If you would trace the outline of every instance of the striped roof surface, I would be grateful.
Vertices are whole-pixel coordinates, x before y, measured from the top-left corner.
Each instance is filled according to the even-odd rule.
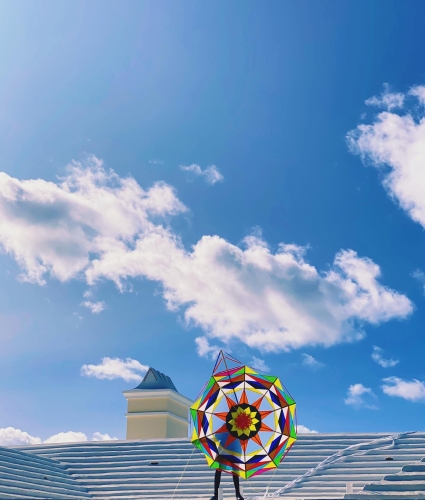
[[[207,467],[204,456],[185,439],[164,439],[160,440],[92,442],[61,444],[49,444],[10,448],[0,448],[0,498],[33,499],[78,499],[82,498],[105,499],[206,499],[211,497],[214,472]],[[334,498],[351,500],[371,498],[425,498],[425,439],[425,432],[408,433],[342,434],[302,434],[279,468],[272,472],[242,482],[245,498],[270,496],[287,498],[324,499]],[[234,498],[231,476],[223,474],[224,498]],[[347,482],[352,484],[353,492],[347,494]]]

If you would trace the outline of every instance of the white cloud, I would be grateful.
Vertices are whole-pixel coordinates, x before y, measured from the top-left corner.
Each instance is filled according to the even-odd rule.
[[[38,437],[32,436],[28,433],[12,427],[8,427],[6,428],[0,428],[0,445],[3,446],[32,445],[41,444],[42,440]],[[61,432],[50,437],[42,443],[55,443],[78,442],[88,441],[87,435],[81,432],[67,431],[69,432]],[[92,439],[93,441],[116,440],[117,438],[112,438],[107,434],[102,434],[99,432],[94,432]]]
[[[371,124],[362,124],[347,134],[347,139],[350,150],[355,154],[359,154],[363,160],[367,160],[375,167],[383,171],[382,182],[391,197],[398,202],[413,220],[425,227],[425,170],[423,166],[425,162],[425,107],[425,86],[416,86],[403,96],[411,95],[411,99],[418,100],[421,106],[414,105],[403,114],[389,111],[384,111],[376,114]]]
[[[304,261],[301,247],[281,245],[277,253],[271,253],[264,241],[250,236],[245,241],[246,249],[241,249],[216,236],[204,236],[193,248],[192,252],[187,252],[176,238],[169,235],[154,234],[139,240],[132,251],[116,249],[94,264],[87,272],[89,282],[108,277],[119,285],[123,278],[143,276],[163,284],[163,295],[170,310],[184,309],[187,323],[203,328],[210,337],[226,342],[235,337],[248,345],[270,352],[318,344],[329,346],[339,342],[361,338],[365,334],[355,325],[365,322],[376,324],[394,318],[405,318],[413,309],[407,297],[383,286],[377,280],[380,274],[379,266],[366,258],[359,258],[353,250],[338,252],[331,271],[322,274]]]
[[[363,408],[372,409],[376,409],[375,405],[368,402],[371,398],[376,398],[376,397],[371,388],[368,388],[359,383],[350,386],[348,390],[347,397],[344,401],[346,405],[350,405],[355,407],[357,409]],[[367,400],[365,402],[365,396],[368,396]]]
[[[379,347],[377,346],[373,346],[373,352],[371,356],[374,361],[378,364],[384,368],[387,368],[396,366],[399,362],[399,360],[391,359],[385,359],[382,355],[383,350]]]
[[[194,340],[196,341],[195,342],[197,347],[197,352],[199,356],[213,359],[214,360],[218,355],[221,349],[219,346],[214,345],[210,345],[207,338],[205,337],[199,337]]]
[[[216,182],[220,182],[224,180],[223,176],[215,165],[211,165],[206,168],[203,171],[200,166],[195,164],[187,166],[180,166],[181,170],[188,172],[194,176],[199,177],[204,177],[205,181],[213,186]]]
[[[81,375],[94,377],[100,379],[106,379],[111,380],[121,378],[127,382],[134,381],[141,381],[144,374],[148,371],[149,367],[140,363],[139,361],[129,358],[125,360],[118,358],[103,357],[101,363],[97,365],[90,364],[88,365],[83,365],[81,369]]]
[[[52,436],[43,442],[46,443],[60,443],[79,442],[83,442],[88,441],[88,437],[84,433],[80,432],[69,431],[67,432],[61,432]],[[91,441],[104,441],[117,440],[117,437],[111,437],[107,434],[103,434],[99,432],[94,432]]]
[[[122,292],[129,278],[145,278],[160,283],[167,308],[173,311],[183,310],[186,324],[203,328],[206,338],[220,340],[226,344],[235,338],[251,347],[267,351],[279,351],[311,345],[330,346],[340,342],[359,339],[364,336],[363,325],[367,323],[377,324],[395,318],[405,318],[413,311],[412,305],[407,297],[380,284],[380,267],[368,258],[360,257],[352,250],[340,250],[327,271],[320,271],[305,260],[306,247],[282,243],[274,253],[258,234],[245,238],[242,248],[216,236],[203,236],[190,250],[186,249],[178,236],[165,223],[167,217],[186,211],[170,186],[159,182],[145,192],[132,178],[121,178],[112,171],[106,172],[100,160],[91,157],[86,166],[74,162],[69,168],[68,175],[57,184],[40,180],[18,180],[0,172],[0,242],[8,253],[15,258],[23,270],[22,279],[43,285],[47,274],[64,282],[73,278],[84,279],[90,287],[104,278],[112,280]],[[204,349],[198,342],[198,351]]]
[[[416,97],[421,105],[425,105],[425,86],[424,86],[418,85],[420,86],[415,86],[410,89],[409,94],[412,96]]]
[[[40,444],[42,440],[38,437],[34,437],[24,431],[11,427],[5,428],[0,428],[0,445],[3,446],[26,445]]]
[[[302,363],[304,366],[308,366],[309,368],[316,369],[320,368],[324,366],[324,364],[316,360],[313,356],[306,353],[302,353],[303,360]]]
[[[151,164],[157,165],[161,165],[164,164],[164,161],[156,159],[150,159],[149,162]]]
[[[269,372],[270,370],[269,366],[266,364],[264,360],[253,356],[251,363],[251,366],[255,369],[265,372]]]
[[[303,425],[299,424],[298,426],[297,424],[297,433],[300,434],[318,433],[318,431],[314,430],[312,430]]]
[[[67,168],[68,174],[57,183],[48,182],[41,179],[20,181],[0,171],[0,243],[6,252],[13,256],[23,271],[20,279],[34,283],[45,284],[44,276],[48,273],[63,282],[80,275],[90,264],[90,254],[100,258],[114,246],[128,247],[132,245],[136,236],[151,231],[161,231],[161,226],[155,226],[149,218],[176,214],[187,210],[176,197],[173,188],[163,183],[157,183],[146,192],[131,178],[121,178],[112,171],[105,171],[102,161],[92,156],[83,164],[74,161]]]
[[[425,383],[416,379],[410,381],[401,379],[397,377],[389,377],[382,380],[385,384],[381,387],[384,393],[390,396],[396,397],[400,397],[407,400],[415,402],[420,401],[425,401]]]
[[[84,433],[80,432],[69,431],[67,432],[61,432],[50,437],[43,442],[46,443],[58,443],[77,442],[81,442],[89,440]]]
[[[109,434],[103,434],[99,432],[94,432],[96,433],[93,433],[92,441],[105,441],[116,440],[119,438],[109,436]]]
[[[81,305],[91,310],[92,313],[97,314],[105,310],[106,306],[104,302],[103,301],[99,302],[98,302],[85,301],[81,303]]]
[[[384,90],[380,97],[374,96],[366,100],[364,104],[374,106],[383,107],[389,110],[396,108],[402,108],[404,104],[405,96],[403,93],[394,93],[390,92],[388,84],[384,84]]]

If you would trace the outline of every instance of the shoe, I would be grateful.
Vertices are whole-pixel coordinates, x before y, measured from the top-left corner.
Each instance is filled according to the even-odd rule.
[[[245,500],[244,497],[240,496],[242,495],[237,495],[236,498],[236,500]]]
[[[214,496],[212,496],[210,500],[217,500],[217,498],[214,494]]]

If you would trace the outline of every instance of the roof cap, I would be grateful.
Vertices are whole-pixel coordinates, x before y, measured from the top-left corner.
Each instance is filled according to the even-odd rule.
[[[171,378],[155,369],[150,367],[148,371],[144,377],[142,381],[135,389],[142,390],[169,389],[178,392]]]

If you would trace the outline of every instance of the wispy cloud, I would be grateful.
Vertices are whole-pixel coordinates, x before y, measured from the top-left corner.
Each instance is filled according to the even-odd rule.
[[[252,367],[260,371],[267,372],[271,371],[270,370],[269,366],[267,365],[263,359],[258,358],[254,356],[252,359],[251,364]]]
[[[150,159],[149,162],[151,164],[157,165],[161,165],[164,164],[164,161],[157,159]]]
[[[424,295],[425,295],[425,274],[422,270],[418,269],[417,269],[410,275],[414,278],[422,285],[422,287]]]
[[[32,436],[28,433],[19,429],[11,427],[0,428],[0,445],[3,446],[30,445],[41,444],[42,442],[47,443],[85,442],[83,441],[89,441],[87,435],[82,432],[66,431],[68,432],[61,432],[51,436],[44,441],[41,438]],[[102,434],[98,432],[93,433],[92,441],[117,440],[117,437],[111,437],[107,434]]]
[[[409,92],[409,95],[416,97],[421,106],[425,106],[425,86],[421,85],[419,85],[411,88]]]
[[[306,353],[302,353],[303,360],[302,363],[303,365],[308,367],[314,370],[321,368],[325,365],[324,364],[316,360],[313,356]]]
[[[212,185],[218,182],[223,182],[224,178],[215,165],[211,165],[206,168],[203,171],[200,166],[195,164],[187,166],[180,166],[181,170],[185,171],[189,173],[194,177],[203,177],[206,182]]]
[[[392,199],[398,202],[402,209],[416,222],[425,227],[425,170],[423,166],[425,162],[425,144],[423,139],[425,135],[425,86],[415,86],[408,93],[400,94],[387,93],[380,99],[388,110],[374,114],[371,124],[362,124],[347,134],[347,139],[350,150],[375,167],[380,170],[383,185]],[[393,111],[404,102],[403,114]]]
[[[382,107],[388,110],[391,110],[397,108],[402,108],[404,104],[405,96],[403,93],[394,93],[390,91],[388,82],[384,84],[384,89],[380,96],[374,96],[366,100],[365,103],[366,105],[373,106]]]
[[[348,390],[347,397],[344,401],[346,405],[350,405],[357,409],[363,408],[370,409],[378,409],[375,405],[367,401],[377,398],[376,397],[371,388],[367,388],[360,383],[357,383],[350,386]]]
[[[81,305],[91,310],[92,313],[97,314],[101,312],[106,309],[106,305],[103,301],[101,302],[97,302],[85,301],[81,303]]]
[[[213,359],[217,358],[220,351],[220,347],[216,345],[210,345],[208,339],[205,337],[199,337],[194,340],[197,347],[197,352],[199,356]]]
[[[387,359],[382,356],[383,351],[380,347],[376,346],[373,346],[373,352],[371,356],[374,361],[378,364],[384,368],[387,368],[396,366],[399,362],[399,360],[393,359]]]
[[[0,172],[0,243],[22,268],[21,279],[42,285],[49,275],[63,282],[82,277],[90,287],[105,279],[111,280],[123,291],[132,278],[143,278],[160,283],[167,309],[183,312],[187,325],[202,328],[210,342],[229,343],[236,339],[253,348],[276,352],[311,345],[330,346],[341,342],[359,339],[365,335],[363,327],[365,323],[378,324],[397,318],[405,318],[412,312],[413,306],[408,297],[381,284],[379,266],[369,258],[360,256],[352,249],[343,249],[334,256],[333,263],[324,270],[317,269],[306,260],[307,247],[281,243],[276,251],[272,251],[265,240],[257,234],[247,236],[239,247],[218,236],[205,236],[187,250],[179,236],[170,228],[170,216],[184,213],[187,209],[177,197],[174,188],[159,182],[145,192],[133,178],[122,178],[112,171],[106,171],[100,159],[91,156],[85,165],[73,162],[67,174],[58,184],[41,180],[19,180]]]
[[[83,365],[81,369],[81,375],[85,376],[111,380],[120,378],[128,382],[133,381],[140,382],[147,371],[149,367],[140,363],[139,361],[129,358],[124,359],[104,357],[99,365],[89,364]]]
[[[398,397],[414,402],[425,401],[425,383],[416,379],[410,380],[404,380],[400,378],[393,376],[394,377],[383,378],[384,385],[382,387],[383,392],[388,395],[394,397]]]

